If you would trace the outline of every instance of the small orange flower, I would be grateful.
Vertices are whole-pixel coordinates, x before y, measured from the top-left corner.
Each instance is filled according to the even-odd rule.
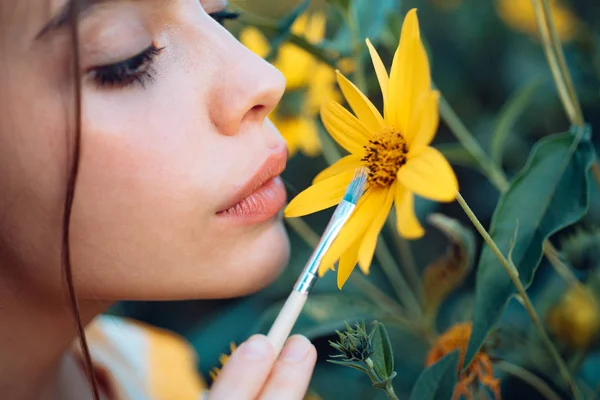
[[[456,385],[453,400],[456,400],[463,396],[467,399],[473,399],[473,395],[472,391],[479,385],[486,387],[492,392],[496,400],[501,400],[500,387],[500,381],[494,378],[493,366],[490,357],[485,353],[480,351],[475,356],[469,368],[460,375]],[[462,370],[466,350],[471,333],[471,322],[454,325],[438,338],[428,353],[425,364],[428,367],[446,355],[455,350],[460,350],[460,356],[458,366],[458,373]]]

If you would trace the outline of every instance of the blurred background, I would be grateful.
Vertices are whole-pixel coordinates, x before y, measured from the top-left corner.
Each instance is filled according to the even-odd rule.
[[[501,164],[509,179],[523,167],[534,142],[549,134],[569,130],[569,123],[562,108],[538,35],[531,1],[523,0],[350,0],[356,11],[355,26],[349,26],[339,11],[344,0],[312,1],[292,28],[293,38],[277,30],[298,10],[299,0],[234,0],[230,8],[241,13],[238,21],[225,22],[227,27],[254,51],[272,61],[288,78],[288,92],[272,117],[290,145],[291,155],[284,177],[288,185],[290,198],[310,185],[312,178],[329,164],[322,147],[333,147],[318,119],[318,105],[325,96],[338,96],[332,70],[337,68],[353,79],[362,68],[366,80],[359,83],[379,108],[382,102],[363,38],[370,37],[388,68],[397,45],[403,18],[409,9],[417,7],[423,41],[428,49],[433,81],[477,140]],[[398,375],[393,381],[399,398],[407,398],[425,363],[430,344],[385,315],[352,281],[339,292],[333,272],[320,279],[294,331],[308,336],[318,348],[319,360],[310,390],[317,399],[383,399],[387,396],[372,388],[368,378],[357,371],[326,362],[334,352],[327,341],[336,339],[335,330],[344,328],[344,322],[385,320],[392,342]],[[266,332],[311,252],[311,247],[291,228],[292,258],[287,268],[275,283],[256,295],[232,300],[120,304],[112,311],[176,331],[189,339],[199,353],[199,369],[209,382],[208,372],[219,364],[218,355],[229,352],[230,342],[239,343],[255,332]],[[600,3],[596,0],[551,0],[553,16],[586,121],[594,128],[600,121]],[[512,301],[505,311],[489,351],[493,359],[507,360],[535,373],[565,400],[570,395],[556,382],[555,366],[532,337],[530,322],[522,308]],[[484,225],[488,226],[499,194],[477,168],[443,121],[433,145],[444,152],[455,168],[462,194]],[[553,236],[552,241],[560,249],[579,278],[585,280],[597,274],[600,248],[600,203],[597,190],[592,190],[591,210],[582,222]],[[423,238],[409,243],[419,272],[447,251],[448,237],[425,220],[428,215],[438,212],[471,226],[457,203],[441,204],[418,199],[416,209],[428,232]],[[555,330],[555,338],[591,397],[600,383],[600,354],[594,337],[578,348],[569,337],[581,337],[586,326],[574,325],[561,334]],[[473,303],[474,271],[442,304],[435,324],[440,333],[459,321],[470,320]],[[555,306],[565,295],[563,283],[543,260],[530,293],[540,313]],[[502,398],[533,400],[547,398],[513,375],[495,371],[502,383]],[[368,279],[392,298],[392,290],[375,262]],[[332,210],[305,217],[307,224],[317,233],[322,232]],[[502,145],[496,144],[493,133],[502,123],[506,132]],[[475,259],[482,240],[475,234]],[[316,56],[300,48],[308,42]],[[394,249],[394,238],[385,234],[384,238]],[[399,264],[403,260],[392,250],[392,255]],[[294,44],[296,36],[304,40]]]

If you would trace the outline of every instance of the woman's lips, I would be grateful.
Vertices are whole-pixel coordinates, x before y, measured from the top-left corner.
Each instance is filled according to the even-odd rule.
[[[279,212],[284,206],[286,202],[286,194],[283,182],[279,175],[284,171],[287,160],[287,147],[283,146],[268,156],[259,168],[246,183],[241,186],[232,197],[230,201],[216,214],[221,218],[243,220],[249,223],[254,223],[263,222],[271,218]]]
[[[218,213],[218,216],[229,219],[237,219],[255,223],[266,221],[276,215],[284,206],[287,199],[284,185],[280,176],[275,176],[266,182],[256,190],[235,205],[228,209]]]

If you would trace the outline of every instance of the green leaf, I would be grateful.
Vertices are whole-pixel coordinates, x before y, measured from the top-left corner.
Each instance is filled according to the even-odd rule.
[[[491,137],[491,157],[497,165],[502,165],[502,159],[504,146],[514,126],[518,119],[530,103],[533,95],[541,83],[541,79],[538,78],[533,80],[519,89],[511,97],[505,104],[497,116],[495,127]]]
[[[411,392],[410,400],[447,400],[452,398],[457,379],[458,373],[459,350],[457,350],[446,355],[435,363],[424,370],[417,380]]]
[[[339,8],[343,11],[347,11],[349,7],[350,3],[350,0],[325,0],[329,3],[334,6],[340,7]]]
[[[292,333],[302,334],[310,339],[328,335],[345,328],[347,322],[351,324],[357,321],[378,319],[385,316],[385,312],[372,302],[357,294],[344,294],[340,292],[335,293],[317,294],[309,296],[307,302],[294,327]],[[281,301],[274,304],[265,311],[253,328],[253,332],[267,332],[285,301]]]
[[[535,145],[525,166],[511,183],[508,190],[501,196],[491,221],[490,232],[491,236],[504,255],[509,251],[518,220],[518,237],[512,248],[511,255],[524,288],[528,288],[532,281],[543,252],[543,242],[554,233],[580,220],[585,214],[588,208],[589,196],[589,171],[596,158],[591,141],[589,128],[581,128],[577,135],[569,133],[556,134],[542,139]],[[476,282],[476,292],[472,334],[468,345],[464,366],[468,366],[485,341],[488,333],[500,317],[508,301],[515,291],[512,281],[489,247],[485,245],[479,261]]]
[[[343,361],[328,359],[327,362],[356,369],[361,371],[367,374],[369,373],[367,368],[364,363],[365,362],[359,361]]]
[[[394,356],[390,340],[385,326],[382,322],[374,321],[373,326],[374,333],[372,341],[374,353],[373,352],[372,359],[374,364],[374,368],[377,374],[384,380],[391,378],[394,372]]]
[[[288,14],[278,23],[279,30],[282,32],[290,32],[291,27],[299,16],[306,11],[312,0],[303,0]]]
[[[388,15],[400,12],[400,2],[396,0],[378,0],[375,5],[372,0],[352,0],[347,11],[347,17],[355,20],[358,40],[365,55],[368,49],[364,41],[366,38],[370,38],[374,45],[378,43],[382,34],[387,27],[387,21]],[[340,54],[347,55],[351,54],[353,42],[348,24],[344,24],[339,30],[336,36],[330,44],[331,47],[337,50]]]

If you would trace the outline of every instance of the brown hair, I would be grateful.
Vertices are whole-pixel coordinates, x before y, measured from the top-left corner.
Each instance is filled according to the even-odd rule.
[[[63,231],[61,245],[61,260],[64,278],[68,294],[70,306],[75,322],[75,326],[83,356],[83,363],[94,400],[100,400],[99,387],[94,370],[88,344],[86,338],[84,328],[81,320],[80,311],[73,280],[69,236],[70,238],[70,223],[76,183],[78,174],[81,143],[82,99],[81,77],[79,57],[78,12],[78,2],[74,1],[70,10],[70,19],[72,55],[72,65],[74,84],[74,135],[67,135],[67,142],[72,155],[69,167],[63,218]]]

